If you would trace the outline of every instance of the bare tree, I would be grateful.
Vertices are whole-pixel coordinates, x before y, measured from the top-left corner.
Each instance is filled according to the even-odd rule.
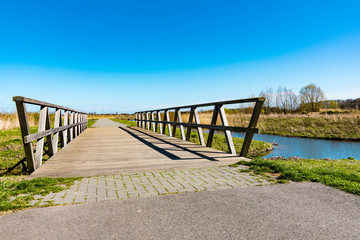
[[[273,108],[274,104],[274,93],[272,88],[266,88],[266,91],[262,91],[260,92],[260,96],[265,98],[264,106],[265,112],[269,113],[272,106]]]
[[[315,112],[320,110],[321,103],[325,98],[324,94],[320,87],[318,87],[314,84],[310,84],[304,87],[300,90],[300,94],[301,104],[309,111]]]
[[[297,110],[299,106],[299,102],[298,97],[291,89],[287,89],[286,87],[280,87],[277,89],[276,100],[276,106],[284,112],[285,114],[289,112],[293,112]]]

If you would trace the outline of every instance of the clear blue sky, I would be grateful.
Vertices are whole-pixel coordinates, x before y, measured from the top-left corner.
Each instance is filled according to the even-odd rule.
[[[268,86],[275,90],[281,85],[298,92],[305,84],[314,83],[323,89],[328,99],[360,98],[360,1],[208,1],[105,1],[2,1],[0,8],[0,110],[12,111],[15,107],[11,100],[12,96],[20,95],[88,111],[132,112],[136,110],[256,96]]]

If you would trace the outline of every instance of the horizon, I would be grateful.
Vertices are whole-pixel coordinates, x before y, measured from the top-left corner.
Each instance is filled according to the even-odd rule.
[[[42,1],[31,3],[4,2],[0,14],[2,39],[0,37],[0,80],[3,92],[0,96],[0,107],[3,112],[15,112],[15,105],[12,101],[13,96],[23,96],[72,108],[86,112],[123,112],[132,113],[136,111],[252,97],[271,87],[276,93],[277,87],[285,87],[297,93],[307,84],[314,83],[323,90],[328,101],[360,98],[360,16],[358,12],[360,5],[359,1],[303,1],[299,3],[280,1],[275,4],[262,1],[254,3],[227,1],[220,3],[213,1],[184,2],[179,3],[159,1],[155,4],[144,1],[135,1],[128,3],[115,1],[89,2],[84,1],[53,3]]]

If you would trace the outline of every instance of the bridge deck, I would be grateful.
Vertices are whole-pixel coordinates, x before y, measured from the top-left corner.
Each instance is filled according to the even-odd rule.
[[[66,177],[87,176],[110,175],[118,173],[150,171],[176,169],[218,166],[231,164],[245,158],[236,156],[181,140],[149,131],[139,128],[122,125],[117,127],[89,128],[65,147],[52,157],[42,166],[30,175],[30,178],[43,177]]]

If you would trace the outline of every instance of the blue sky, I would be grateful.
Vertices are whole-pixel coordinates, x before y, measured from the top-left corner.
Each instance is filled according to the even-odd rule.
[[[314,83],[323,89],[328,99],[360,98],[360,1],[137,1],[130,1],[4,1],[0,8],[0,81],[1,85],[0,110],[13,111],[12,96],[21,95],[86,111],[109,112],[132,112],[137,110],[257,96],[261,90],[271,86],[275,91],[281,85],[298,92],[305,84]]]

